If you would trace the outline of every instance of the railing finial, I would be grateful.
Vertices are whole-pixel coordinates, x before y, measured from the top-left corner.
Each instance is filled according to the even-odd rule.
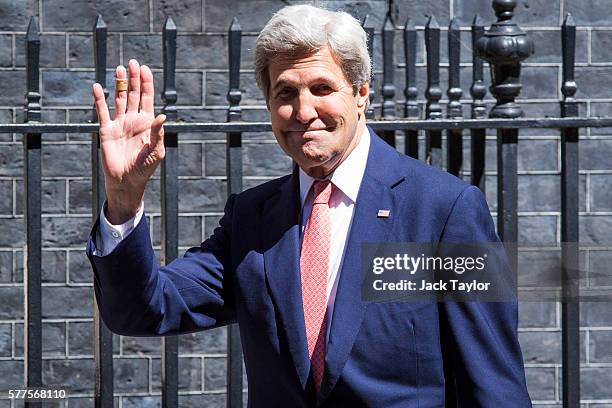
[[[405,97],[404,110],[404,117],[411,119],[420,119],[420,114],[419,105],[417,101],[418,95],[418,89],[416,85],[416,65],[417,43],[417,35],[416,28],[413,21],[408,17],[404,26],[404,30],[403,34],[404,38],[405,74],[405,84],[404,93]],[[405,154],[411,157],[419,159],[418,130],[405,130]]]
[[[41,97],[39,84],[40,58],[40,39],[38,31],[38,26],[35,17],[31,17],[29,23],[26,35],[26,52],[27,62],[26,66],[27,92],[25,96],[25,118],[26,122],[41,121],[41,107],[40,103]]]
[[[426,113],[427,119],[440,119],[442,115],[442,110],[439,102],[441,98],[442,94],[440,87],[439,68],[440,56],[439,52],[440,48],[440,28],[435,16],[431,15],[428,20],[425,29],[425,39],[427,55],[427,89],[425,95],[427,100]]]
[[[457,19],[452,19],[449,25],[448,32],[448,45],[449,67],[449,87],[447,91],[447,95],[449,100],[448,109],[449,117],[456,118],[460,118],[462,115],[462,106],[460,101],[462,96],[462,91],[460,83],[460,52],[461,48],[460,37],[460,28]]]
[[[176,26],[173,20],[170,16],[166,16],[166,19],[164,25],[164,29],[169,30],[176,30],[177,27]]]
[[[534,53],[534,44],[512,19],[514,14],[513,10],[516,6],[516,0],[493,0],[493,6],[498,20],[478,42],[478,56],[489,62],[491,66],[491,77],[492,81],[491,92],[497,98],[497,103],[490,113],[490,117],[501,118],[514,118],[522,116],[522,109],[514,100],[519,94],[522,87],[519,81],[522,61]]]
[[[101,14],[98,14],[96,20],[94,28],[106,28],[106,23],[105,23]]]
[[[486,95],[486,86],[484,85],[483,68],[483,61],[477,54],[477,47],[478,41],[484,36],[484,25],[480,16],[476,14],[472,23],[472,57],[473,73],[472,77],[473,81],[470,90],[470,94],[473,100],[473,107],[472,118],[482,118],[486,116],[486,106],[483,100]]]
[[[426,27],[428,27],[432,29],[439,29],[440,27],[435,17],[435,15],[430,15],[427,22]]]
[[[577,85],[575,81],[575,47],[576,25],[571,14],[567,13],[562,26],[562,41],[563,63],[563,83],[561,88],[565,102],[573,102],[577,89]]]
[[[107,50],[107,26],[100,14],[98,14],[93,29],[94,53],[94,65],[96,73],[96,82],[102,86],[106,99],[109,93],[107,89],[106,76]]]
[[[366,15],[362,22],[362,26],[367,36],[367,44],[368,52],[370,57],[371,65],[371,72],[369,94],[369,103],[365,115],[367,119],[374,119],[375,113],[373,106],[373,102],[375,98],[376,94],[375,86],[374,69],[373,46],[373,42],[375,30],[370,15]]]
[[[438,120],[442,118],[442,109],[440,103],[442,92],[440,85],[440,26],[433,15],[429,17],[425,30],[425,41],[427,57],[427,88],[425,92],[425,96],[427,101],[425,115],[428,120]],[[443,168],[442,147],[442,140],[441,131],[431,129],[426,131],[425,161],[433,166]]]
[[[237,17],[234,17],[228,31],[228,52],[229,56],[228,60],[229,66],[229,89],[226,98],[230,105],[228,112],[228,121],[237,121],[241,119],[241,109],[239,105],[242,98],[242,93],[240,89],[240,65],[242,29],[238,21]]]
[[[163,112],[166,116],[168,121],[175,121],[178,116],[176,108],[177,94],[175,87],[176,48],[176,40],[177,28],[172,18],[168,15],[164,24],[162,35],[163,49],[163,86],[162,99],[164,103]]]
[[[31,42],[32,41],[39,41],[38,24],[37,26],[36,17],[32,16],[29,21],[29,22],[26,35],[26,40]]]
[[[514,9],[517,4],[516,0],[493,0],[493,7],[495,11],[496,16],[498,17],[498,21],[502,21],[511,20],[514,15]]]
[[[416,86],[416,64],[417,42],[417,35],[416,28],[412,20],[408,18],[405,23],[404,34],[404,41],[405,67],[406,86],[404,90],[405,99],[404,112],[404,117],[415,118],[419,118],[419,109],[417,101],[418,94],[418,90]]]
[[[484,119],[487,115],[486,105],[483,100],[486,95],[486,87],[483,80],[483,60],[477,56],[477,43],[484,34],[484,25],[479,15],[475,14],[471,28],[472,50],[472,84],[470,88],[470,94],[472,98],[471,115],[472,119]],[[485,192],[485,163],[486,141],[486,133],[485,129],[471,129],[471,147],[470,151],[471,159],[471,183]]]
[[[395,94],[394,77],[394,42],[395,28],[391,14],[388,13],[384,21],[382,42],[383,50],[383,80],[382,95],[383,99],[382,110],[382,114],[383,118],[391,119],[395,117],[395,103],[394,98]]]

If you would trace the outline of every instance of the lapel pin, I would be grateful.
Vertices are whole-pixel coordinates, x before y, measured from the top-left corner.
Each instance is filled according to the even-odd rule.
[[[379,211],[378,209],[377,217],[380,218],[388,218],[390,215],[390,210],[386,209],[380,209]]]

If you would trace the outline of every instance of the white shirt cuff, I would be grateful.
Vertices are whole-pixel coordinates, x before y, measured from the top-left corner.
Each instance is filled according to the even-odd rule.
[[[105,201],[102,210],[101,209],[99,227],[96,232],[95,249],[93,254],[97,256],[105,256],[109,254],[133,231],[140,221],[144,213],[144,203],[142,203],[136,215],[124,223],[119,225],[114,225],[109,222],[105,215],[104,210],[107,206]]]

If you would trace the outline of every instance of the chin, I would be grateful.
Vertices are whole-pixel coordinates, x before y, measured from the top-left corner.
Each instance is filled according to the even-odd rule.
[[[314,166],[322,165],[323,164],[329,160],[329,156],[320,154],[321,155],[312,155],[304,153],[302,155],[304,159],[305,162],[310,164]]]
[[[307,154],[304,152],[302,152],[301,159],[301,163],[296,161],[300,167],[313,169],[314,168],[331,168],[335,167],[339,158],[337,154],[328,153],[312,154]],[[304,166],[301,165],[303,162]]]
[[[316,161],[317,162],[323,160],[327,155],[322,149],[316,148],[318,147],[316,143],[312,141],[306,143],[299,147],[299,153],[308,160]]]

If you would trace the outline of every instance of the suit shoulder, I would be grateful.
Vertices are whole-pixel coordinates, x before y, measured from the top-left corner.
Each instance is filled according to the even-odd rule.
[[[267,200],[270,196],[274,195],[283,184],[289,181],[291,175],[289,174],[263,183],[245,190],[238,194],[235,198],[236,202],[244,203],[248,203],[249,206],[255,206]]]
[[[372,156],[373,164],[371,175],[385,184],[392,185],[399,179],[404,179],[402,185],[410,188],[410,193],[425,193],[429,195],[434,195],[447,199],[453,196],[457,196],[470,185],[469,184],[445,171],[403,154],[387,144],[377,135],[373,133],[371,148],[374,154]]]
[[[453,199],[457,197],[465,190],[470,187],[469,183],[443,170],[410,157],[406,156],[400,154],[400,166],[406,182],[414,188],[431,196],[436,196],[440,198]]]

